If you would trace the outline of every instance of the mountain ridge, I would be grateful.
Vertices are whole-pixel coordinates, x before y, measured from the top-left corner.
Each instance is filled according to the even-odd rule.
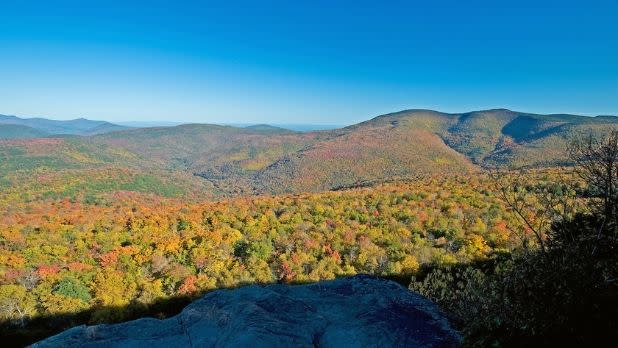
[[[540,139],[562,131],[561,136],[567,139],[566,133],[570,137],[579,132],[601,127],[605,125],[614,127],[618,122],[618,116],[583,116],[567,114],[551,114],[547,115],[513,111],[506,109],[494,109],[468,112],[464,113],[443,113],[432,110],[418,109],[409,109],[379,116],[367,121],[351,126],[352,129],[369,125],[382,124],[387,121],[394,125],[405,121],[413,127],[431,130],[442,137],[449,146],[471,158],[475,164],[488,165],[512,161],[496,157],[492,154],[498,152],[503,153],[510,148],[500,147],[501,144],[510,144],[510,140],[514,141],[510,149],[512,157],[518,157],[516,162],[521,163],[518,145],[526,146]],[[566,146],[566,142],[562,141],[562,146]]]
[[[592,117],[563,114],[543,115],[496,109],[455,114],[421,109],[412,109],[378,116],[364,122],[338,129],[307,132],[294,132],[270,126],[240,127],[205,124],[186,124],[170,127],[132,128],[86,136],[55,136],[45,141],[30,139],[0,141],[0,183],[5,182],[6,191],[15,195],[29,187],[39,194],[49,196],[51,189],[37,184],[35,173],[43,172],[63,183],[69,174],[76,181],[53,196],[108,192],[118,188],[116,175],[128,181],[120,187],[182,195],[189,193],[206,197],[230,197],[245,195],[314,192],[354,186],[361,183],[435,175],[463,174],[477,171],[484,167],[540,167],[568,165],[565,154],[569,139],[580,134],[601,133],[618,128],[618,117]]]
[[[51,135],[79,135],[86,136],[99,134],[129,128],[104,121],[98,121],[82,118],[78,118],[70,120],[54,120],[40,117],[24,118],[11,115],[0,115],[0,125],[5,124],[19,125],[26,126]]]

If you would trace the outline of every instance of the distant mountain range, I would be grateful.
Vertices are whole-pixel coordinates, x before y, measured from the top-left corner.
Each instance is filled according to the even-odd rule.
[[[288,123],[282,124],[275,123],[273,124],[268,124],[271,126],[277,127],[299,132],[306,132],[327,130],[331,130],[341,128],[345,126],[341,125],[317,124]],[[257,125],[245,124],[223,124],[226,125],[245,128],[248,127],[254,127]]]
[[[132,128],[172,127],[187,124],[182,122],[142,121],[134,121],[120,122],[117,124],[104,121],[95,121],[82,118],[64,121],[54,120],[39,117],[35,118],[22,118],[15,116],[0,115],[0,139],[22,139],[35,138],[58,135],[73,135],[88,136]],[[272,127],[301,132],[306,132],[320,130],[327,130],[339,128],[338,126],[330,125],[298,124],[272,125],[256,124],[230,124],[230,126],[242,128]]]
[[[329,130],[344,127],[340,125],[316,124],[298,124],[300,123],[280,124],[275,123],[268,125],[295,131],[304,132],[322,130]],[[126,122],[116,122],[120,125],[134,128],[178,126],[178,125],[187,124],[187,122],[154,121],[128,121]],[[255,127],[255,124],[243,123],[222,123],[221,125],[231,126],[240,128]]]
[[[29,138],[46,136],[51,135],[80,135],[87,136],[126,129],[129,128],[104,121],[93,121],[82,118],[64,121],[45,119],[47,118],[21,118],[14,116],[0,115],[0,138]],[[18,126],[22,127],[7,127],[7,125]]]
[[[172,195],[194,194],[204,197],[225,197],[241,195],[289,193],[328,190],[425,175],[467,173],[486,166],[520,167],[566,165],[565,150],[570,137],[618,129],[618,117],[611,116],[543,115],[498,109],[455,114],[424,110],[408,110],[380,116],[365,122],[339,129],[310,132],[297,132],[267,125],[240,127],[201,124],[189,124],[172,127],[135,128],[111,131],[115,125],[87,120],[63,121],[75,125],[68,129],[74,134],[103,133],[82,137],[54,137],[43,139],[0,141],[0,186],[18,190],[22,186],[49,196],[49,186],[38,185],[34,173],[44,172],[47,179],[65,183],[64,177],[70,174],[72,181],[53,195],[73,194],[87,192],[101,193],[123,188]],[[39,132],[63,132],[57,122],[47,128],[32,130],[22,128],[11,130],[27,137],[37,137]],[[128,181],[126,185],[120,183],[119,175]]]

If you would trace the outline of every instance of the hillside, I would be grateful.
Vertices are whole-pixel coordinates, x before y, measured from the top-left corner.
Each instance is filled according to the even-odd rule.
[[[570,115],[539,115],[498,109],[457,114],[450,114],[427,110],[409,110],[385,115],[348,127],[334,130],[300,133],[265,125],[258,125],[244,128],[203,124],[190,124],[171,127],[137,128],[84,137],[60,137],[45,139],[0,141],[0,201],[65,197],[83,198],[121,190],[148,192],[169,197],[219,198],[243,195],[315,192],[435,174],[463,174],[487,166],[517,167],[565,165],[564,153],[569,138],[575,135],[606,131],[618,127],[618,117],[589,117]],[[94,132],[109,125],[99,125],[89,130]]]
[[[82,118],[64,121],[54,120],[43,118],[21,118],[14,116],[0,115],[0,125],[17,125],[26,126],[47,134],[84,135],[90,135],[99,134],[126,129],[127,127],[117,125],[104,121],[95,121]],[[14,134],[11,138],[20,138]]]
[[[439,136],[423,129],[406,129],[397,127],[376,125],[372,127],[340,130],[328,133],[322,138],[300,151],[285,156],[255,175],[255,181],[264,185],[269,192],[294,192],[327,190],[355,185],[370,181],[383,181],[400,178],[409,178],[414,176],[441,173],[464,173],[474,169],[468,159],[447,146]]]
[[[564,153],[569,137],[607,131],[618,126],[618,117],[612,116],[591,117],[563,114],[544,115],[518,112],[504,109],[495,109],[456,114],[441,113],[429,110],[408,110],[381,116],[351,127],[353,130],[379,127],[390,124],[394,127],[402,127],[408,129],[423,129],[438,135],[448,146],[467,157],[477,165],[488,166],[536,166],[559,165],[565,163]]]

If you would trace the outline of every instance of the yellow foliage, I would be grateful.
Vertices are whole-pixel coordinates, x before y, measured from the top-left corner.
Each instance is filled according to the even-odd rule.
[[[95,301],[101,305],[108,306],[123,306],[128,305],[135,296],[137,292],[137,285],[132,281],[119,272],[114,270],[105,269],[96,274],[94,282]]]

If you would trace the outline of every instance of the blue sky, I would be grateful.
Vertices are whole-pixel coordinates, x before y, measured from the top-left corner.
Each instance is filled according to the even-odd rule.
[[[81,117],[114,121],[180,121],[234,123],[286,123],[349,124],[384,113],[410,108],[426,108],[453,112],[502,107],[540,113],[618,114],[618,1],[322,1],[233,1],[169,2],[19,1],[1,0],[0,11],[0,113],[61,119]]]

